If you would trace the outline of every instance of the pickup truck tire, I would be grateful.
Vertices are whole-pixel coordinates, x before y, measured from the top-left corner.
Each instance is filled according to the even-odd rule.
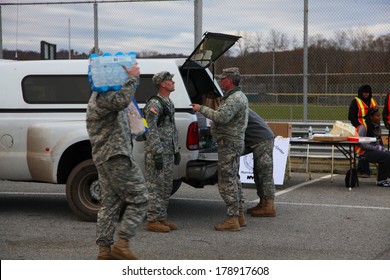
[[[66,194],[67,202],[70,208],[81,220],[95,222],[97,219],[97,213],[100,207],[100,190],[98,180],[98,172],[91,158],[80,163],[71,171],[66,184]]]
[[[174,180],[173,183],[172,192],[171,190],[171,195],[172,195],[177,192],[177,191],[180,187],[182,182],[181,180]]]

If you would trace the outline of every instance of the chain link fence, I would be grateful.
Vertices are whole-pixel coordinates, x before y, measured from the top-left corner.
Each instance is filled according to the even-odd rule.
[[[189,56],[194,46],[194,1],[96,1],[58,1],[45,2],[38,0],[1,2],[3,57],[7,59],[40,59],[39,42],[43,40],[57,45],[57,59],[72,59],[87,58],[94,49],[94,5],[98,4],[98,32],[99,48],[101,52],[111,52],[136,50],[139,57],[156,57]],[[202,30],[207,31],[233,34],[243,36],[232,50],[215,63],[212,70],[217,73],[226,67],[238,66],[243,75],[242,85],[252,107],[268,121],[303,121],[303,28],[304,6],[302,1],[280,0],[276,1],[264,0],[202,0]],[[390,91],[390,24],[387,19],[390,12],[390,2],[383,0],[345,1],[329,0],[325,1],[309,1],[308,22],[308,102],[307,118],[312,121],[346,120],[349,105],[361,84],[372,85],[374,97],[382,107],[386,93]]]

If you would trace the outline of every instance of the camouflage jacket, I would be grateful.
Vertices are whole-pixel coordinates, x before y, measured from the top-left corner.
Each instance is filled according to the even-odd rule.
[[[145,116],[148,126],[148,131],[146,134],[145,151],[150,153],[154,155],[163,153],[164,154],[173,154],[179,152],[179,145],[178,132],[176,127],[175,122],[174,116],[175,110],[173,103],[169,99],[169,101],[158,95],[164,106],[162,105],[160,101],[155,98],[151,98],[147,103],[144,110]],[[159,121],[161,115],[165,115],[165,116],[160,124]],[[154,108],[155,113],[151,111],[151,108]],[[163,111],[165,107],[166,112]]]
[[[216,141],[223,140],[240,141],[244,141],[244,137],[248,119],[248,102],[247,98],[242,91],[240,87],[236,87],[224,95],[221,100],[221,103],[216,111],[206,106],[201,106],[200,111],[204,116],[212,121],[211,132]]]
[[[87,109],[86,122],[87,129],[92,147],[92,157],[96,165],[100,165],[106,161],[111,157],[115,155],[124,155],[132,157],[132,142],[128,116],[125,111],[132,99],[135,93],[135,84],[138,78],[130,74],[128,79],[119,91],[110,91],[103,93],[93,92],[89,100]]]

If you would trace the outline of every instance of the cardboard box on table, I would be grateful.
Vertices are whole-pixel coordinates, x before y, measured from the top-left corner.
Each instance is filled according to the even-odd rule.
[[[267,123],[273,132],[274,132],[275,136],[281,136],[287,138],[291,138],[292,136],[292,124],[287,122],[269,122]]]

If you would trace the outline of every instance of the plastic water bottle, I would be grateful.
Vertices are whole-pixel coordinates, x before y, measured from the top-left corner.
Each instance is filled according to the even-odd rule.
[[[310,140],[313,136],[313,130],[312,126],[309,126],[308,131],[308,137]]]
[[[135,62],[136,64],[136,52],[132,51],[133,52],[129,52],[128,55],[130,58],[131,64],[132,66]]]
[[[108,53],[104,53],[101,57],[95,54],[91,54],[90,59],[90,64],[88,70],[88,75],[91,86],[93,91],[101,92],[105,92],[109,90],[120,90],[122,86],[128,78],[128,73],[123,69],[123,65],[129,68],[136,62],[136,52],[131,52],[127,54],[119,52],[114,55]]]
[[[330,131],[328,126],[326,126],[324,133],[327,134],[329,134]]]
[[[130,59],[131,65],[134,65],[132,64],[136,63],[136,52],[132,51],[133,52],[129,52],[128,55]],[[135,85],[137,89],[139,86],[139,81],[138,80],[136,84]]]

